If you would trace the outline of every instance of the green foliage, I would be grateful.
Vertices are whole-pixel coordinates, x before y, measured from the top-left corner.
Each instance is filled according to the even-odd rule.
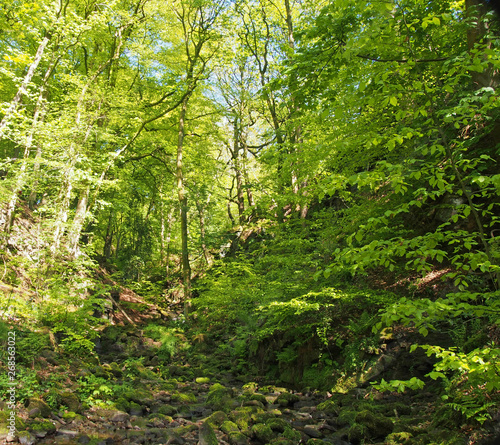
[[[144,332],[147,336],[162,343],[158,350],[158,357],[164,360],[168,360],[175,356],[177,352],[185,349],[189,346],[185,342],[185,337],[181,328],[171,327],[167,327],[155,324],[150,324],[145,327]]]

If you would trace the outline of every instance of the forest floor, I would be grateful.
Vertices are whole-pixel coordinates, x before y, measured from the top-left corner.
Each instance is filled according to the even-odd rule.
[[[494,438],[487,442],[481,438],[488,430],[473,429],[470,425],[457,426],[453,419],[446,419],[440,414],[436,394],[428,391],[397,393],[380,393],[369,387],[360,387],[346,393],[335,394],[310,390],[298,391],[267,381],[261,376],[234,375],[214,352],[216,345],[203,344],[204,338],[190,337],[189,327],[181,327],[180,307],[172,307],[168,314],[144,302],[132,292],[122,294],[120,303],[125,313],[116,310],[112,324],[105,328],[96,346],[96,356],[84,358],[62,356],[52,349],[45,349],[32,364],[39,382],[48,382],[45,393],[26,398],[26,407],[17,411],[17,440],[23,444],[198,444],[202,445],[229,444],[329,444],[344,445],[365,443],[378,444],[454,444],[497,443]],[[190,343],[193,347],[164,355],[161,348],[162,344],[146,327],[152,322],[157,326],[173,327],[174,341]],[[7,431],[3,428],[0,440],[5,440]],[[6,425],[5,404],[2,421]]]

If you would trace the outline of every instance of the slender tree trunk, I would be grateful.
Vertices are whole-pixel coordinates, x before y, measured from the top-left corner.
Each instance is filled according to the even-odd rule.
[[[113,217],[114,211],[111,209],[109,214],[107,226],[105,239],[103,251],[103,255],[106,261],[108,261],[111,257],[112,246],[113,238],[113,232],[112,227]]]
[[[198,211],[200,228],[200,236],[202,252],[207,266],[211,266],[211,258],[208,250],[206,244],[206,238],[205,215],[205,207],[197,198],[196,202],[196,206]]]
[[[36,53],[33,61],[29,68],[27,73],[23,81],[5,114],[0,124],[0,139],[3,138],[4,133],[7,126],[10,120],[17,109],[21,100],[22,96],[27,93],[27,88],[43,56],[44,51],[50,39],[50,36],[45,36],[39,46]]]
[[[185,303],[184,308],[185,315],[189,314],[190,302],[191,278],[191,270],[189,258],[188,237],[188,205],[187,192],[184,185],[183,166],[183,150],[185,134],[185,121],[189,96],[188,94],[184,100],[181,107],[179,119],[177,151],[176,169],[176,173],[178,196],[180,207],[181,237],[182,265],[182,271]]]
[[[234,172],[235,170],[236,186],[237,198],[239,221],[240,225],[245,223],[244,218],[245,205],[243,186],[244,183],[240,159],[240,134],[239,119],[236,117],[233,124],[234,131],[233,138],[233,150],[231,150]]]
[[[79,242],[81,233],[83,228],[87,213],[87,206],[90,189],[91,188],[87,187],[80,192],[80,196],[75,213],[72,226],[68,237],[69,239],[69,246],[71,254],[74,258],[78,254],[79,248]]]

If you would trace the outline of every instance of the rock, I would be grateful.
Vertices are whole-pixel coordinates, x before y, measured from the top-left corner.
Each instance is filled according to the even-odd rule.
[[[304,433],[313,438],[322,438],[323,436],[317,425],[306,425],[303,429]]]
[[[167,431],[166,436],[166,443],[167,445],[171,444],[176,445],[181,445],[185,443],[185,441],[177,432],[173,431]]]
[[[198,384],[208,384],[210,382],[210,378],[208,377],[199,377],[195,379],[195,382]]]
[[[26,431],[19,431],[18,434],[18,439],[20,444],[25,445],[31,445],[35,444],[36,440],[35,436],[34,436],[30,433]]]
[[[251,429],[252,435],[260,441],[265,443],[269,443],[274,436],[272,429],[268,426],[264,424],[260,423],[261,424],[257,424],[253,425]]]
[[[163,414],[169,416],[171,416],[177,413],[178,412],[177,408],[167,404],[160,406],[157,411],[158,413]]]
[[[31,397],[28,399],[29,403],[27,409],[29,410],[30,416],[31,417],[35,417],[39,416],[44,418],[48,418],[52,416],[52,412],[50,408],[43,400],[36,398],[31,398]],[[36,415],[32,415],[33,412],[34,414],[34,410],[39,410]]]
[[[58,435],[62,435],[71,437],[75,437],[79,435],[78,431],[76,431],[65,429],[59,429],[57,432]]]
[[[58,393],[59,404],[67,407],[71,411],[76,413],[80,413],[82,409],[81,403],[76,395],[70,391],[66,390]]]
[[[306,445],[331,445],[331,442],[327,442],[320,439],[318,439],[312,438],[307,441]]]
[[[87,435],[84,434],[79,436],[77,442],[84,445],[88,444],[91,440]]]
[[[290,427],[289,423],[283,419],[277,418],[269,418],[265,423],[274,431],[282,433],[286,430],[285,429]]]
[[[205,421],[214,427],[220,427],[226,420],[227,422],[227,415],[222,411],[216,411],[207,418],[206,417]]]
[[[355,423],[349,428],[348,433],[348,439],[351,443],[355,444],[359,444],[365,438],[366,434],[366,427],[363,425]]]
[[[142,416],[144,410],[143,409],[140,405],[134,402],[131,402],[130,405],[129,412],[131,416]]]
[[[52,422],[47,420],[47,421],[38,422],[34,422],[29,425],[29,429],[36,437],[41,438],[45,437],[46,435],[50,433],[54,433],[56,431],[56,427]]]
[[[223,432],[229,435],[230,433],[239,432],[239,428],[238,427],[234,422],[227,420],[223,422],[220,428]]]
[[[358,413],[355,418],[355,422],[359,424],[363,425],[367,428],[369,433],[371,437],[379,439],[385,438],[388,434],[392,433],[394,426],[392,421],[382,415],[373,413],[368,410],[363,410]]]
[[[327,400],[317,405],[317,411],[322,411],[336,415],[338,415],[340,411],[339,403],[333,400]]]
[[[211,386],[206,400],[207,405],[215,410],[229,411],[231,407],[232,395],[232,391],[224,387],[223,385],[217,383]]]
[[[200,427],[199,430],[199,440],[198,445],[218,445],[219,443],[214,431],[211,425],[207,422],[203,422]]]
[[[246,436],[240,432],[233,432],[229,433],[229,443],[232,445],[248,445],[251,443],[250,442],[247,436]]]
[[[129,421],[130,416],[128,413],[120,411],[116,411],[111,417],[110,420],[113,422],[126,422],[128,419]]]
[[[283,407],[291,406],[295,405],[293,404],[297,402],[301,399],[295,394],[294,394],[287,392],[282,392],[277,398],[275,402],[276,403]]]

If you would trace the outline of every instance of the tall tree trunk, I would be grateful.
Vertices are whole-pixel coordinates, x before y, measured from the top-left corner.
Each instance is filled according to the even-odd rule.
[[[238,207],[239,223],[244,225],[245,221],[244,218],[245,204],[243,187],[244,183],[240,159],[240,134],[239,119],[235,117],[233,125],[234,130],[233,139],[233,150],[231,150],[234,172],[235,170],[236,185],[237,201]]]
[[[188,103],[190,95],[187,95],[182,103],[179,118],[177,152],[176,169],[176,173],[178,196],[180,207],[181,237],[182,265],[182,272],[184,292],[184,300],[185,298],[184,309],[185,315],[189,314],[190,302],[191,280],[191,270],[189,258],[188,237],[188,205],[187,192],[184,185],[183,166],[183,150],[185,134],[185,121]]]
[[[38,48],[33,61],[29,68],[27,73],[23,81],[5,114],[0,124],[0,139],[3,138],[4,133],[7,126],[10,120],[17,109],[21,100],[22,96],[27,93],[27,88],[43,56],[44,51],[51,37],[47,35],[42,40]]]
[[[80,237],[82,230],[87,214],[87,206],[90,189],[91,188],[87,187],[80,192],[80,196],[75,213],[73,221],[68,237],[68,243],[71,254],[73,257],[77,256],[79,249],[79,243]]]
[[[109,214],[106,232],[104,246],[103,251],[103,255],[105,259],[105,261],[108,261],[111,257],[112,246],[113,238],[113,229],[112,231],[113,216],[114,212],[112,208]]]

